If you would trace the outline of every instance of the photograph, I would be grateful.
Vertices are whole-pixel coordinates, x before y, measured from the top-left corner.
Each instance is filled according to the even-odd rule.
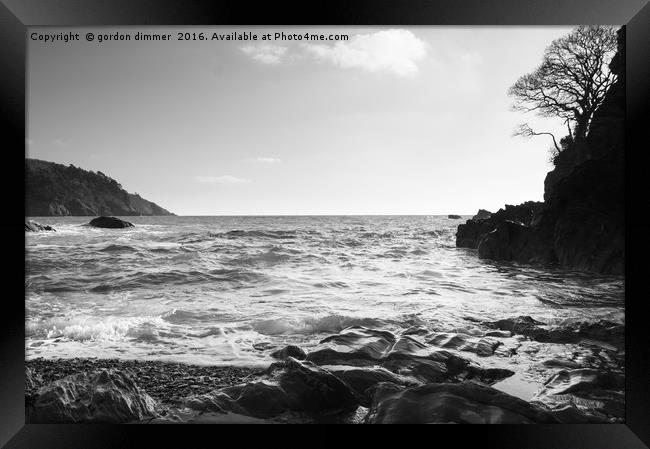
[[[25,106],[25,423],[30,424],[76,423],[155,424],[626,424],[626,240],[625,236],[626,24],[603,25],[377,26],[29,26],[26,31]]]

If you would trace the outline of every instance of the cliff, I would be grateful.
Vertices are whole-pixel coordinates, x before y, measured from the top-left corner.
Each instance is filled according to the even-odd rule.
[[[595,113],[586,140],[585,156],[580,158],[575,147],[570,144],[556,157],[554,170],[548,173],[544,185],[544,202],[509,206],[485,220],[472,219],[458,226],[456,246],[476,248],[480,258],[556,265],[562,268],[610,274],[623,274],[625,253],[624,226],[624,195],[625,101],[625,43],[624,27],[618,33],[618,51],[610,65],[610,69],[617,74],[617,80],[610,88],[603,103]]]
[[[146,215],[175,215],[154,203],[124,190],[118,182],[102,173],[85,170],[71,165],[67,166],[60,164],[34,159],[25,159],[26,190],[26,216],[87,216],[110,215],[123,216]]]

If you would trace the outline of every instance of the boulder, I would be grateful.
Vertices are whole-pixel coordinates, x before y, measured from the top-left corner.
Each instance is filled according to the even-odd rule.
[[[274,358],[282,360],[288,359],[286,358],[290,357],[299,360],[303,360],[306,358],[306,354],[304,350],[297,346],[293,345],[289,345],[285,347],[270,354]]]
[[[460,224],[457,229],[456,238],[456,246],[468,248],[477,249],[480,241],[486,234],[492,231],[501,223],[505,221],[509,221],[527,226],[531,224],[536,214],[541,210],[543,203],[529,201],[516,206],[511,205],[507,205],[502,209],[486,218],[474,219],[467,220],[465,224]]]
[[[500,341],[491,337],[474,337],[458,333],[436,333],[428,338],[426,342],[436,346],[448,349],[452,349],[471,352],[483,357],[493,355],[497,347],[501,345]]]
[[[402,376],[381,367],[362,367],[339,365],[332,365],[323,367],[350,386],[360,399],[360,404],[365,407],[369,407],[372,397],[369,393],[370,388],[380,383],[385,382],[401,385],[410,386],[420,385],[420,382],[415,379],[407,376]]]
[[[359,326],[351,326],[334,335],[324,338],[307,356],[307,360],[319,365],[331,365],[338,364],[364,366],[375,364],[387,355],[392,348],[397,338],[391,332],[366,328]]]
[[[309,362],[301,361],[288,357],[285,361],[272,364],[267,373],[269,378],[258,381],[224,388],[202,395],[186,398],[185,405],[193,410],[220,412],[230,412],[260,418],[272,418],[287,412],[296,412],[317,415],[334,415],[355,411],[359,404],[359,399],[349,385],[328,371]]]
[[[376,387],[371,406],[364,422],[375,424],[409,424],[442,423],[499,424],[552,423],[561,422],[556,416],[543,408],[492,388],[472,382],[463,382],[459,383],[433,383],[421,386],[407,388],[393,384],[383,383]]]
[[[119,228],[125,228],[135,226],[131,223],[114,217],[101,216],[91,220],[88,224],[89,226],[101,228],[112,228],[110,229]]]
[[[447,217],[450,219],[461,219],[462,217],[460,215],[450,214]]]
[[[410,377],[422,382],[441,382],[456,381],[466,379],[477,379],[485,383],[493,383],[515,374],[510,370],[495,368],[485,368],[470,360],[457,355],[450,351],[429,346],[409,336],[403,336],[395,344],[383,361],[382,366],[401,375]]]
[[[147,417],[152,417],[156,415],[154,400],[143,390],[138,386],[129,372],[112,369],[104,369],[96,372],[75,374],[56,381],[42,387],[37,391],[33,403],[28,411],[27,418],[30,423],[123,423],[141,420]]]
[[[32,220],[27,220],[25,223],[25,231],[28,232],[50,231],[56,231],[54,228],[48,225],[44,225],[36,222]]]
[[[621,421],[625,415],[625,380],[622,374],[615,373],[592,369],[584,368],[569,370],[561,370],[551,376],[545,383],[543,388],[532,399],[554,409],[570,407],[574,407],[597,418],[613,421]]]

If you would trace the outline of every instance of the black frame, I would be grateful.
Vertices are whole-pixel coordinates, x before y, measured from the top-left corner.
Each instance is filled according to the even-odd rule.
[[[25,201],[17,194],[17,183],[24,188],[23,155],[19,149],[25,145],[25,76],[27,26],[178,25],[530,25],[558,25],[601,24],[626,25],[627,103],[626,196],[626,424],[499,426],[442,426],[403,430],[382,426],[367,433],[383,436],[387,429],[395,436],[414,441],[413,432],[428,432],[417,439],[432,444],[443,444],[445,440],[455,445],[473,443],[502,448],[621,449],[646,447],[650,442],[650,348],[643,318],[643,303],[649,299],[647,279],[650,222],[647,218],[646,171],[650,164],[644,127],[650,125],[650,7],[645,0],[400,0],[328,0],[264,2],[254,6],[242,1],[176,0],[2,0],[0,7],[0,106],[7,129],[4,134],[4,172],[0,179],[4,205],[11,209],[0,220],[0,229],[10,256],[2,274],[12,294],[3,295],[0,330],[0,444],[12,448],[35,447],[126,447],[159,445],[175,447],[197,447],[192,441],[196,436],[207,437],[211,445],[227,443],[233,436],[246,445],[247,432],[231,431],[232,426],[186,426],[40,425],[24,423],[24,302],[23,266],[14,262],[25,256],[24,231],[20,213]],[[306,444],[318,434],[318,442],[342,443],[337,433],[316,430]],[[369,427],[345,426],[352,433],[362,432]],[[274,432],[266,429],[262,435],[271,437]],[[295,425],[289,432],[289,439],[295,434]]]

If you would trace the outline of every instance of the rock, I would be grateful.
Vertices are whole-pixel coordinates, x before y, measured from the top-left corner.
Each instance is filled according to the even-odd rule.
[[[287,394],[291,409],[294,410],[325,414],[347,412],[355,410],[359,403],[358,398],[354,395],[349,386],[330,372],[311,363],[288,358],[281,366],[282,370],[278,378],[279,385]]]
[[[25,231],[28,232],[50,231],[56,231],[54,228],[48,225],[43,225],[32,220],[27,220],[25,223]]]
[[[288,359],[286,358],[290,357],[299,360],[303,360],[306,358],[306,354],[304,350],[297,346],[293,345],[289,345],[285,347],[270,354],[274,358],[282,360]]]
[[[526,251],[531,244],[531,228],[522,224],[510,221],[505,221],[498,224],[493,230],[481,237],[477,246],[479,257],[485,259],[502,260],[511,261],[522,256],[522,252]]]
[[[359,326],[351,326],[334,335],[328,337],[320,341],[319,345],[307,355],[307,360],[319,365],[331,365],[338,364],[364,366],[371,365],[381,360],[392,348],[396,338],[391,332],[371,329]]]
[[[535,320],[529,316],[520,316],[515,318],[509,318],[487,323],[490,326],[505,331],[525,336],[540,342],[557,343],[575,343],[585,339],[595,340],[612,344],[619,347],[623,347],[625,340],[625,325],[605,320],[600,320],[597,322],[575,322],[560,326],[545,328],[540,326],[545,324]]]
[[[563,149],[554,159],[554,169],[547,174],[544,183],[544,203],[537,203],[533,216],[528,220],[514,219],[502,210],[483,220],[469,220],[457,228],[456,247],[479,248],[479,257],[537,264],[553,264],[565,269],[585,271],[623,276],[625,264],[625,186],[624,181],[625,109],[625,33],[622,27],[618,34],[619,47],[609,67],[618,77],[606,93],[602,103],[593,116],[586,139],[575,141],[568,137],[561,140]],[[515,207],[526,210],[528,202]]]
[[[463,217],[459,216],[461,215],[449,214],[447,217],[451,219],[460,219]]]
[[[156,416],[154,400],[137,385],[132,375],[126,372],[113,369],[104,369],[90,374],[84,372],[68,376],[44,386],[38,390],[32,406],[28,412],[28,422],[36,423],[122,423],[140,420],[146,417]]]
[[[369,389],[379,383],[386,382],[400,385],[411,386],[418,385],[421,383],[413,378],[396,374],[382,367],[360,367],[340,365],[332,365],[323,367],[350,386],[353,390],[361,399],[360,404],[365,407],[369,407],[372,397],[368,392]]]
[[[132,223],[113,217],[100,216],[90,221],[87,225],[100,228],[125,228],[134,226]]]
[[[472,352],[480,356],[488,356],[492,355],[501,342],[495,338],[487,337],[478,338],[456,333],[436,333],[426,341],[436,346],[448,349],[455,349],[455,350]]]
[[[529,316],[519,316],[517,317],[504,319],[489,323],[487,324],[503,331],[508,331],[512,333],[526,336],[533,339],[537,339],[541,336],[542,339],[548,335],[548,331],[538,326],[545,324],[536,320],[535,320]]]
[[[364,422],[375,424],[398,424],[451,423],[495,424],[554,423],[561,422],[556,416],[540,407],[492,388],[471,382],[459,383],[436,383],[407,388],[392,384],[379,384],[376,388],[371,406]]]
[[[408,336],[403,336],[395,344],[384,360],[382,366],[401,375],[411,377],[422,382],[443,382],[466,379],[478,379],[486,383],[492,383],[512,375],[512,371],[504,369],[486,369],[474,362],[459,356],[449,351],[430,347]]]
[[[543,389],[537,393],[533,400],[544,404],[553,409],[571,406],[590,414],[597,418],[619,421],[625,417],[625,396],[624,392],[625,384],[624,375],[584,368],[571,370],[561,370],[554,374],[546,381]]]
[[[479,210],[476,215],[472,216],[472,220],[477,221],[484,220],[489,218],[494,214],[484,209],[479,209]]]
[[[339,333],[323,339],[316,349],[307,355],[307,360],[321,366],[328,365],[341,365],[361,367],[381,367],[398,374],[420,382],[441,382],[469,378],[477,378],[489,383],[511,375],[513,371],[505,370],[486,370],[470,360],[438,347],[428,345],[411,335],[403,335],[397,338],[391,333],[352,325]],[[469,342],[459,337],[461,340],[458,346],[450,343],[452,349],[459,349],[461,345],[466,350],[487,353],[489,348],[498,346],[493,339],[487,339],[479,346],[480,338]]]
[[[542,207],[543,203],[530,201],[516,206],[508,205],[504,208],[493,214],[488,218],[467,220],[465,224],[460,224],[457,229],[456,238],[456,246],[477,249],[480,241],[484,235],[494,230],[500,222],[509,221],[527,226],[531,224],[535,215]]]
[[[359,399],[348,385],[330,372],[311,363],[288,357],[285,361],[272,364],[268,371],[269,378],[251,383],[224,388],[202,395],[189,397],[185,402],[186,406],[195,410],[223,412],[231,412],[259,418],[272,418],[287,412],[297,412],[318,415],[331,415],[352,412],[359,406]]]

